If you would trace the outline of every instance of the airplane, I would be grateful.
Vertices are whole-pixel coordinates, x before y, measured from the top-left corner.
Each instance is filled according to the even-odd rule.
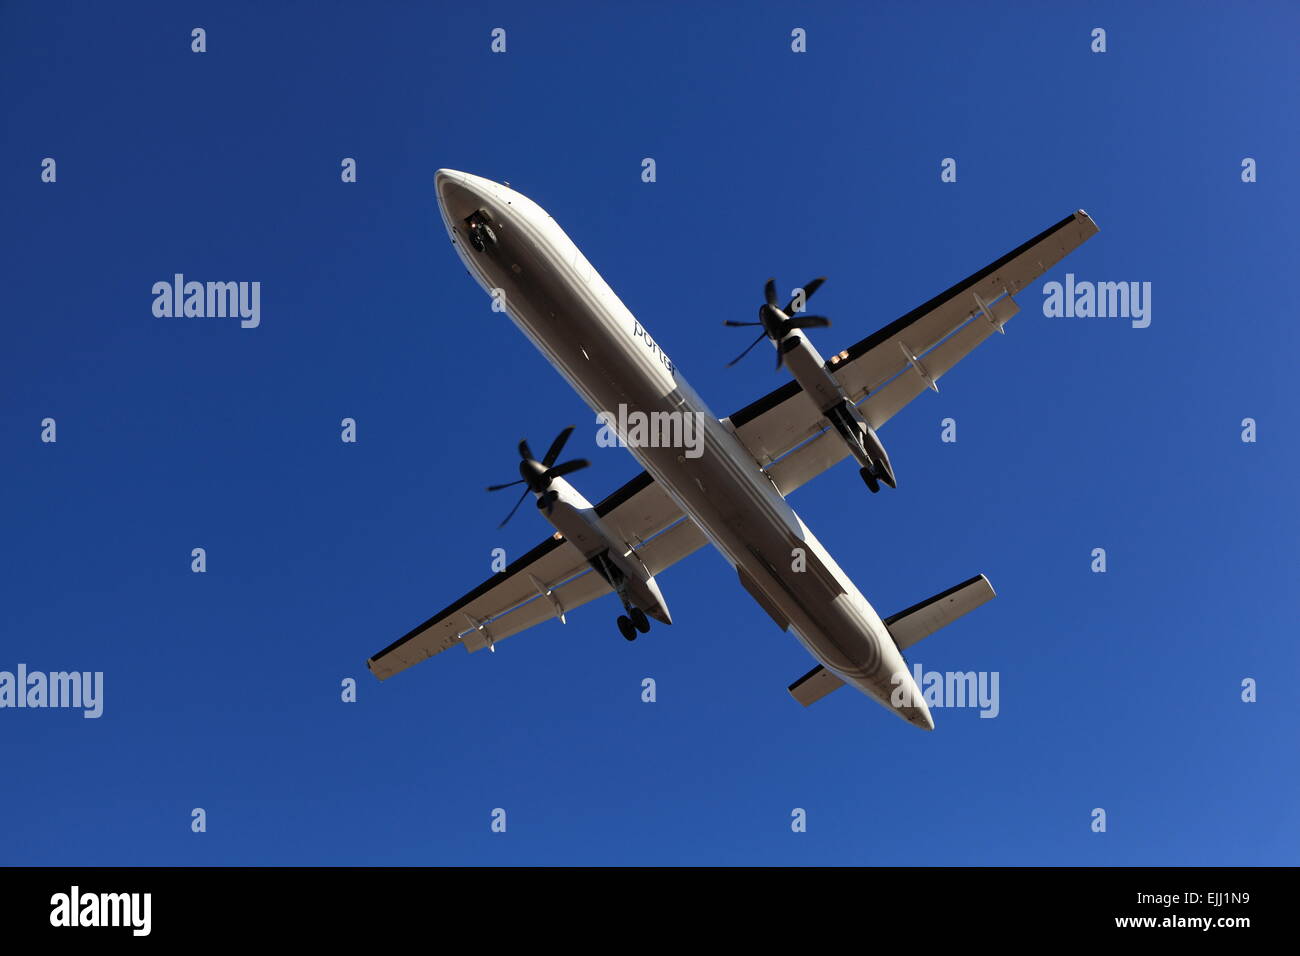
[[[933,730],[934,720],[902,656],[912,645],[996,596],[982,573],[883,620],[788,503],[790,493],[850,455],[871,492],[896,485],[894,470],[876,431],[928,388],[1019,311],[1013,297],[1099,230],[1088,214],[1080,209],[904,316],[824,361],[806,331],[831,324],[802,310],[823,279],[810,281],[782,306],[769,279],[756,323],[760,338],[772,343],[792,380],[729,416],[718,419],[552,217],[509,185],[445,168],[435,172],[436,200],[450,241],[469,272],[595,412],[693,415],[701,424],[702,452],[692,457],[670,443],[626,442],[644,471],[593,506],[565,477],[589,464],[581,459],[556,464],[573,427],[562,430],[539,460],[525,439],[518,445],[520,480],[490,490],[521,484],[556,531],[543,542],[368,660],[368,667],[381,681],[457,644],[474,653],[552,617],[564,622],[575,608],[613,592],[624,610],[616,624],[627,641],[673,620],[655,576],[709,543],[733,566],[744,589],[781,630],[792,631],[817,664],[787,689],[805,707],[848,684],[920,729]]]

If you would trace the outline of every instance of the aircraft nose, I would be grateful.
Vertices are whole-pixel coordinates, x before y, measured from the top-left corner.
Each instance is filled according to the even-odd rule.
[[[933,731],[935,727],[934,721],[928,707],[924,701],[920,701],[917,707],[914,708],[908,717],[909,722],[923,730]]]
[[[498,208],[501,188],[490,180],[464,172],[443,168],[435,172],[435,186],[438,202],[445,222],[449,230],[480,208]]]
[[[439,203],[448,216],[453,216],[463,205],[475,203],[473,191],[469,186],[469,177],[465,173],[448,169],[438,169],[435,175],[435,187]]]
[[[456,183],[464,179],[466,174],[458,171],[445,168],[439,168],[435,174],[435,185],[438,192],[441,195],[443,191],[448,185]]]
[[[891,686],[901,692],[901,701],[891,691],[890,706],[894,708],[899,716],[914,726],[931,732],[935,727],[934,721],[924,697],[911,674],[904,669],[898,669],[891,679]]]

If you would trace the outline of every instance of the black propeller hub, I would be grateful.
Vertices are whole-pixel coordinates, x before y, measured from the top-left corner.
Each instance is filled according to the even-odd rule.
[[[586,459],[575,459],[559,464],[555,463],[572,433],[575,426],[569,426],[558,435],[540,461],[535,458],[526,440],[521,440],[518,446],[520,479],[506,484],[488,486],[487,491],[495,491],[522,484],[526,486],[520,498],[499,527],[503,527],[515,513],[530,491],[539,496],[539,507],[543,507],[549,514],[558,496],[550,487],[554,479],[577,471],[590,466]]]
[[[787,332],[785,325],[789,320],[788,316],[780,309],[771,305],[765,304],[759,307],[759,315],[760,323],[767,336],[774,341],[779,341]]]
[[[769,279],[765,285],[765,303],[759,307],[758,322],[748,322],[724,321],[724,325],[732,327],[757,326],[762,328],[762,333],[750,346],[728,365],[733,366],[766,337],[778,345],[776,366],[778,370],[782,367],[785,354],[799,346],[799,338],[787,339],[791,332],[798,329],[829,327],[830,320],[822,316],[802,314],[802,306],[825,281],[825,276],[809,281],[802,289],[802,302],[799,297],[792,298],[782,309],[778,304],[775,279]],[[800,311],[795,311],[796,304],[800,305]]]
[[[519,471],[521,477],[531,491],[538,493],[544,492],[549,485],[546,466],[533,459],[529,458],[520,460]]]

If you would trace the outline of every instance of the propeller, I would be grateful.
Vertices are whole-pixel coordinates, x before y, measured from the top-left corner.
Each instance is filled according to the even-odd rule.
[[[831,325],[831,321],[823,316],[799,314],[791,314],[796,301],[793,297],[782,309],[778,305],[775,280],[770,278],[765,285],[765,302],[759,309],[759,322],[724,321],[724,325],[731,327],[760,327],[764,330],[752,344],[726,367],[734,366],[760,342],[766,337],[778,344],[776,370],[782,368],[784,352],[780,342],[793,330],[808,328],[823,328]],[[819,277],[805,284],[803,288],[805,303],[825,281],[827,277]]]
[[[526,440],[519,441],[518,450],[521,460],[519,466],[520,479],[509,483],[488,486],[486,490],[492,492],[522,484],[527,485],[518,501],[498,527],[502,528],[514,515],[530,491],[540,496],[545,495],[553,479],[578,471],[589,466],[589,460],[575,459],[556,465],[555,462],[574,430],[574,426],[567,426],[553,441],[540,461],[535,458]]]

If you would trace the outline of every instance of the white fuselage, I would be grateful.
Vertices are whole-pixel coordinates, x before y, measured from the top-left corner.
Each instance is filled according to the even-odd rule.
[[[932,719],[900,653],[880,617],[808,529],[732,431],[711,412],[664,353],[546,211],[520,193],[484,178],[440,169],[435,184],[444,222],[467,269],[486,290],[504,298],[504,310],[594,411],[611,413],[610,421],[627,419],[618,412],[694,414],[702,425],[702,454],[692,457],[681,448],[627,443],[635,458],[736,569],[766,596],[768,613],[785,621],[820,664],[916,726],[933,729]],[[489,214],[496,240],[480,251],[470,246],[465,219],[482,208]]]

